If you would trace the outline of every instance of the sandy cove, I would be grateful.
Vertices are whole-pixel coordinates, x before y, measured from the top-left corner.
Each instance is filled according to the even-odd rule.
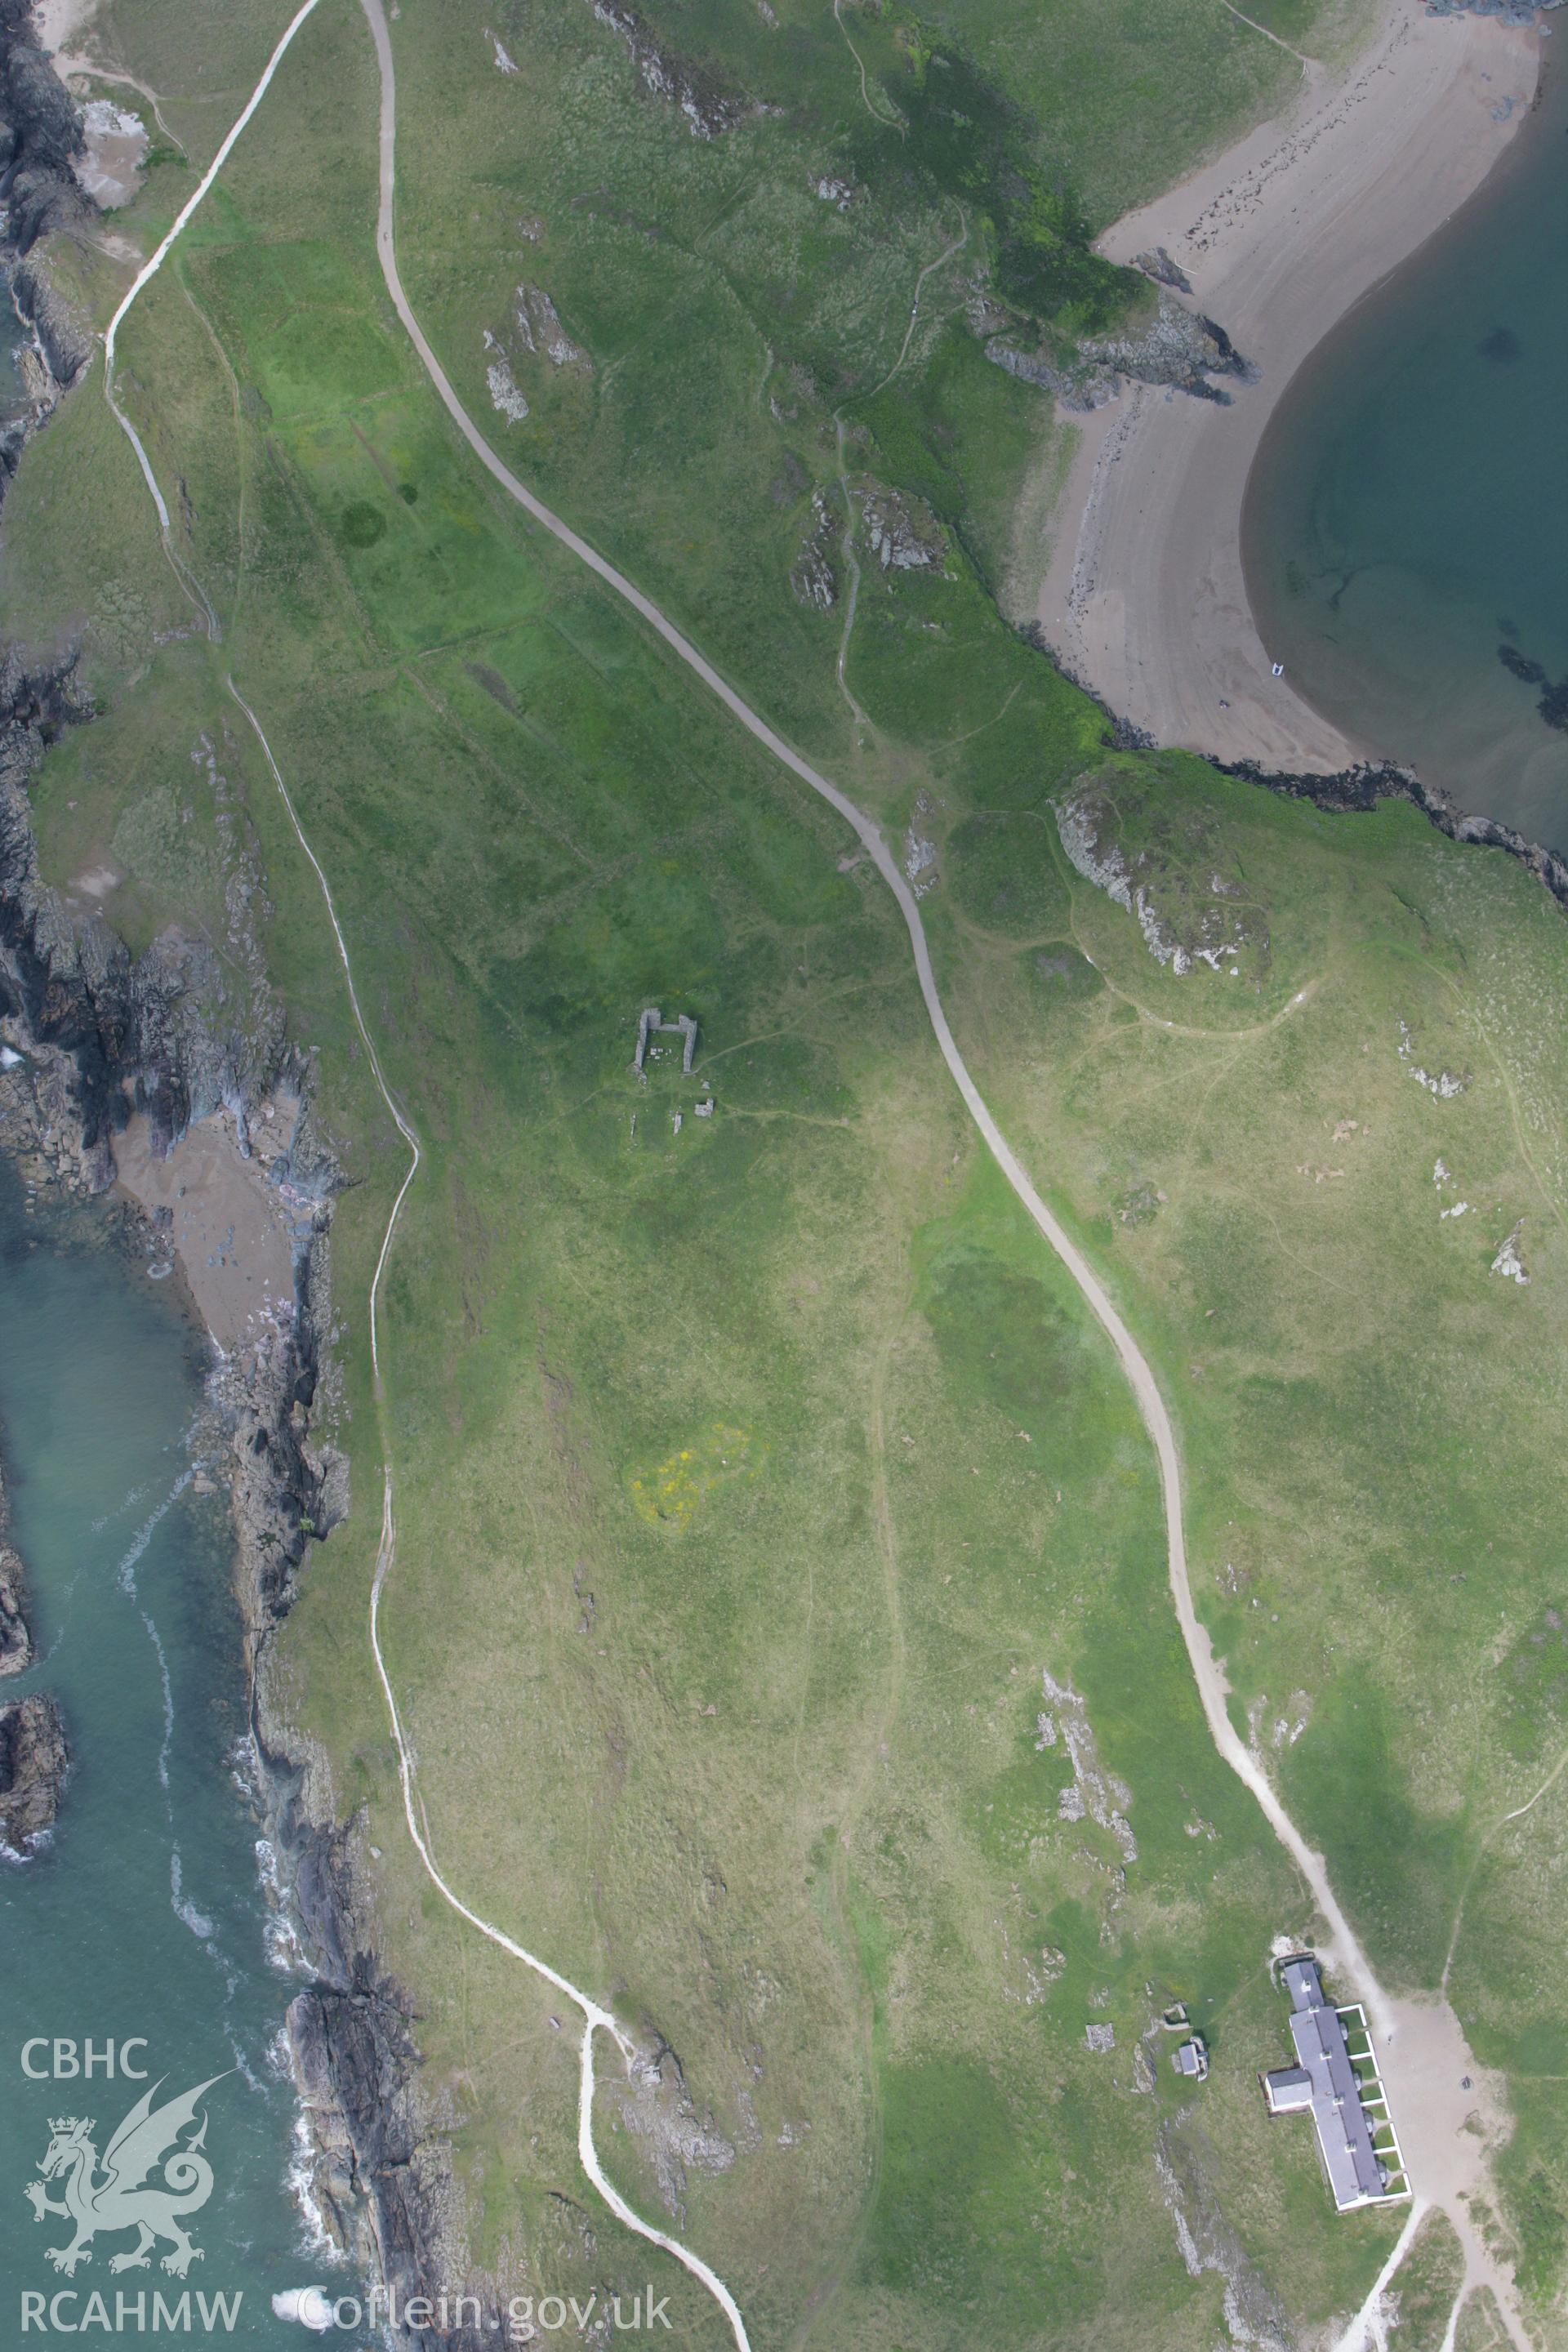
[[[1335,772],[1367,755],[1273,675],[1245,593],[1239,538],[1244,488],[1268,416],[1297,370],[1345,313],[1431,236],[1480,184],[1529,111],[1544,46],[1538,32],[1471,16],[1432,18],[1413,0],[1392,0],[1373,41],[1340,76],[1309,65],[1294,106],[1168,194],[1113,226],[1099,247],[1118,262],[1163,245],[1191,281],[1193,306],[1219,323],[1258,373],[1226,406],[1140,383],[1085,421],[1052,521],[1052,546],[1037,613],[1047,640],[1066,666],[1121,716],[1161,741],[1284,771]]]
[[[223,1110],[194,1122],[164,1153],[156,1150],[146,1114],[137,1113],[112,1143],[117,1184],[146,1214],[153,1226],[155,1271],[165,1275],[176,1265],[206,1330],[226,1359],[293,1315],[295,1296],[294,1255],[310,1234],[309,1218],[295,1213],[267,1171],[287,1148],[299,1107],[288,1097],[281,1106],[268,1099],[251,1115],[247,1152],[241,1152],[232,1115]]]

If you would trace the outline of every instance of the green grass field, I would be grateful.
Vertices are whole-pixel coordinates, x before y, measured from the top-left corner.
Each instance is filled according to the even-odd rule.
[[[521,520],[451,432],[391,319],[373,250],[375,79],[363,22],[327,0],[122,345],[124,393],[162,478],[177,489],[181,550],[219,608],[221,647],[194,632],[95,373],[31,450],[6,499],[0,624],[14,638],[79,636],[100,715],[50,752],[37,816],[49,872],[115,866],[108,914],[139,947],[171,921],[219,924],[213,806],[191,753],[205,734],[239,794],[267,877],[268,960],[298,1036],[316,1055],[318,1118],[352,1177],[331,1240],[357,1507],[319,1551],[275,1666],[379,1851],[387,1963],[415,1992],[432,2109],[448,2117],[474,2263],[511,2293],[630,2292],[649,2273],[584,2182],[575,2155],[574,2040],[558,2001],[453,1919],[416,1869],[363,1629],[378,1473],[364,1300],[404,1154],[370,1081],[313,879],[224,686],[226,669],[257,707],[334,890],[387,1073],[428,1154],[392,1260],[384,1308],[401,1552],[384,1617],[442,1868],[469,1901],[650,2033],[678,2062],[693,2153],[663,2173],[610,2087],[600,2145],[626,2192],[694,2242],[735,2288],[758,2346],[1210,2351],[1237,2309],[1260,2342],[1310,2339],[1362,2299],[1399,2217],[1335,2221],[1307,2133],[1266,2123],[1255,2077],[1279,2063],[1284,2010],[1267,1976],[1273,1939],[1310,1935],[1308,1901],[1250,1800],[1216,1761],[1170,1609],[1151,1452],[1104,1342],[979,1150],[931,1044],[900,919],[830,814],[740,735],[651,637]],[[1536,2308],[1552,2313],[1568,2263],[1567,2009],[1556,1990],[1568,1748],[1567,1592],[1552,1501],[1562,1430],[1563,920],[1521,867],[1438,837],[1408,810],[1322,817],[1178,758],[1111,753],[1101,718],[1001,617],[1026,568],[1013,518],[1052,432],[963,324],[965,271],[1001,243],[994,173],[1097,224],[1278,99],[1295,68],[1219,9],[1066,11],[1025,31],[988,8],[955,27],[852,6],[649,12],[648,24],[727,88],[781,110],[704,142],[638,82],[624,45],[584,8],[407,6],[396,26],[401,249],[409,292],[470,408],[511,463],[664,604],[767,714],[937,862],[925,908],[943,990],[975,1076],[1156,1362],[1180,1427],[1198,1598],[1250,1726],[1381,1967],[1410,1986],[1448,1982],[1479,2057],[1505,2074],[1515,2119],[1499,2200]],[[200,158],[237,110],[286,9],[219,14],[116,0],[99,21]],[[944,535],[938,563],[864,573],[845,678],[836,678],[845,603],[799,605],[788,585],[816,490],[870,479],[927,502]],[[1062,853],[1054,803],[1089,788],[1177,929],[1214,908],[1234,929],[1238,978],[1179,977]],[[874,114],[962,33],[966,68],[997,95],[986,186],[945,184],[861,105],[856,44]],[[593,368],[557,368],[518,343],[520,282],[546,291]],[[643,1003],[691,1013],[698,1067],[628,1066]],[[1209,2039],[1209,2082],[1177,2085],[1159,2011],[1180,1998]],[[489,403],[484,330],[509,334],[530,415],[510,426]],[[1447,2250],[1426,2247],[1392,2342],[1419,2352]],[[714,2306],[656,2260],[687,2344],[726,2340]],[[191,184],[176,162],[119,224],[147,244]],[[1074,1771],[1054,1690],[1077,1694],[1101,1781]],[[962,233],[972,244],[928,279],[909,356],[892,382],[916,276]],[[59,257],[105,316],[119,281],[103,255]],[[818,173],[851,173],[865,194],[841,214],[813,193]],[[1488,1271],[1522,1218],[1526,1287]],[[1469,1081],[1449,1100],[1414,1081],[1449,1069]]]

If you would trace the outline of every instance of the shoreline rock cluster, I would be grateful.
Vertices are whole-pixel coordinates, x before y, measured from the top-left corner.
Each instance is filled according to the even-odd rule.
[[[58,1706],[50,1694],[32,1693],[18,1701],[0,1705],[0,1847],[26,1858],[52,1831],[60,1792],[68,1770],[69,1758]]]
[[[22,1672],[33,1662],[34,1649],[26,1613],[26,1580],[23,1561],[7,1538],[9,1517],[3,1472],[0,1468],[0,1677],[8,1677]]]
[[[53,1830],[70,1760],[59,1706],[50,1692],[32,1692],[16,1701],[0,1702],[0,1856],[16,1861],[30,1860]],[[0,1679],[18,1675],[35,1662],[35,1648],[26,1610],[26,1574],[21,1557],[6,1538],[10,1514],[0,1465]]]
[[[1053,394],[1063,411],[1090,414],[1118,396],[1123,380],[1167,385],[1198,398],[1229,405],[1231,394],[1216,378],[1251,381],[1255,372],[1219,324],[1190,309],[1170,290],[1172,280],[1162,274],[1154,278],[1159,288],[1155,317],[1146,327],[1113,336],[1088,338],[1059,351],[1046,341],[1034,352],[1024,351],[1005,331],[994,331],[1003,317],[983,300],[974,308],[971,323],[982,338],[986,357],[1013,375]]]
[[[284,1173],[316,1202],[311,1233],[297,1258],[294,1311],[224,1362],[214,1393],[229,1432],[237,1549],[235,1582],[254,1691],[251,1728],[263,1822],[290,1939],[309,1977],[289,2009],[287,2026],[309,2147],[311,2194],[329,2233],[353,2263],[402,2299],[472,2290],[447,2142],[421,2103],[411,2003],[376,1959],[373,1891],[353,1829],[338,1822],[325,1765],[304,1748],[271,1690],[269,1640],[293,1603],[308,1549],[344,1514],[344,1462],[312,1427],[321,1402],[321,1335],[330,1328],[327,1243],[338,1171],[312,1137],[307,1102]],[[0,1032],[13,1055],[0,1074],[0,1145],[67,1197],[101,1194],[115,1180],[111,1138],[141,1109],[165,1150],[197,1118],[222,1104],[233,1113],[242,1147],[249,1117],[279,1082],[304,1095],[309,1073],[276,1018],[226,1029],[168,949],[134,959],[99,913],[75,919],[39,873],[26,789],[47,747],[65,727],[91,718],[68,660],[37,670],[0,653]],[[19,1811],[0,1789],[0,1835],[49,1818],[67,1759],[58,1721],[29,1698],[6,1738],[30,1790]],[[0,1630],[20,1619],[20,1577],[12,1570],[0,1595]],[[468,2352],[467,2335],[446,2337],[453,2352]]]
[[[403,2302],[471,2286],[447,2143],[422,2110],[410,2004],[376,1962],[372,1889],[351,1832],[336,1821],[330,1781],[268,1696],[267,1647],[294,1598],[309,1540],[324,1537],[346,1507],[346,1464],[310,1436],[322,1371],[318,1335],[330,1328],[328,1240],[336,1170],[303,1119],[290,1150],[289,1181],[316,1199],[313,1234],[299,1256],[294,1315],[226,1370],[219,1394],[232,1448],[237,1593],[254,1692],[252,1735],[267,1839],[279,1867],[279,1896],[312,1979],[289,2007],[288,2030],[321,2214],[342,2252],[377,2284],[398,2285]],[[0,1144],[68,1197],[100,1194],[115,1181],[111,1139],[136,1108],[146,1111],[160,1150],[220,1103],[232,1112],[243,1150],[250,1112],[281,1077],[303,1096],[308,1067],[288,1045],[281,1012],[247,1030],[222,1018],[223,996],[195,942],[165,940],[137,961],[99,914],[79,925],[39,875],[27,790],[48,743],[93,714],[74,677],[74,656],[33,668],[0,649],[0,1031],[11,1051],[0,1073]],[[32,0],[0,0],[0,265],[9,268],[15,309],[34,339],[24,357],[26,411],[0,423],[0,496],[27,444],[89,362],[94,341],[51,283],[46,240],[95,217],[72,168],[85,143],[80,115],[35,36]],[[18,1794],[0,1818],[36,1840],[54,1813],[68,1759],[55,1703],[38,1694],[5,1711]],[[18,1672],[31,1658],[21,1561],[5,1547],[0,1564],[0,1671]]]
[[[1229,763],[1209,753],[1194,753],[1215,771],[1289,798],[1303,799],[1332,814],[1373,814],[1381,799],[1402,799],[1419,810],[1438,831],[1458,843],[1500,849],[1520,861],[1568,912],[1568,860],[1498,820],[1464,812],[1443,791],[1396,762],[1364,761],[1331,773],[1276,772],[1251,759]],[[1052,651],[1038,623],[1029,623],[1019,633],[1099,708],[1106,722],[1103,738],[1107,749],[1158,751],[1161,747],[1149,732],[1120,718],[1100,693]]]
[[[1521,862],[1566,911],[1568,908],[1568,860],[1497,820],[1463,812],[1445,793],[1405,768],[1391,762],[1363,762],[1330,775],[1271,772],[1251,760],[1231,764],[1211,759],[1208,763],[1223,773],[1260,785],[1285,797],[1303,799],[1331,814],[1373,814],[1380,799],[1400,799],[1417,808],[1437,830],[1455,842],[1500,849]]]

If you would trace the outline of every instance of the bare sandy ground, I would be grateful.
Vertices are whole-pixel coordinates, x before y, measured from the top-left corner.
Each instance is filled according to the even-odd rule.
[[[1246,596],[1239,548],[1246,480],[1269,415],[1293,374],[1336,322],[1477,189],[1524,118],[1539,76],[1541,36],[1474,17],[1433,19],[1413,0],[1387,0],[1375,38],[1337,80],[1309,66],[1294,107],[1163,197],[1118,223],[1100,242],[1117,261],[1163,245],[1192,282],[1194,306],[1220,323],[1260,373],[1225,407],[1162,388],[1136,386],[1087,421],[1053,520],[1054,541],[1038,610],[1047,643],[1118,713],[1163,741],[1286,770],[1332,772],[1364,755],[1272,673]]]
[[[292,1240],[287,1205],[265,1172],[268,1130],[265,1110],[253,1125],[251,1159],[240,1156],[231,1117],[222,1111],[193,1125],[162,1160],[153,1153],[148,1120],[139,1113],[114,1143],[118,1183],[153,1220],[211,1337],[226,1356],[258,1336],[280,1315],[293,1311]],[[293,1105],[279,1110],[279,1145],[291,1127]]]
[[[83,30],[96,11],[97,0],[35,0],[34,19],[42,47],[54,52],[68,47],[77,34]]]

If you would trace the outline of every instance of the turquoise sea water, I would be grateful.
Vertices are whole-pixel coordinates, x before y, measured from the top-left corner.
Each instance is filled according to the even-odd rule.
[[[1468,807],[1568,852],[1568,731],[1548,725],[1538,708],[1544,685],[1568,684],[1568,57],[1552,58],[1539,106],[1479,195],[1406,266],[1356,310],[1300,373],[1272,420],[1249,481],[1243,526],[1247,583],[1263,639],[1301,692],[1372,755],[1405,761]],[[1513,675],[1498,656],[1502,646],[1545,674],[1534,683]],[[1556,47],[1568,51],[1568,23],[1559,19]]]
[[[0,1159],[0,1428],[16,1546],[27,1565],[37,1663],[0,1695],[47,1687],[60,1702],[75,1761],[53,1843],[26,1864],[0,1861],[0,2342],[44,2342],[23,2296],[66,2294],[52,2336],[74,2322],[86,2343],[153,2335],[154,2293],[176,2314],[190,2293],[188,2343],[297,2345],[312,2339],[271,2315],[271,2293],[313,2277],[287,2182],[294,2103],[269,2054],[292,1985],[266,1957],[269,1913],[258,1886],[256,1824],[234,1770],[247,1708],[225,1504],[195,1489],[190,1433],[202,1403],[203,1343],[136,1257],[51,1229],[47,1213],[27,1213],[15,1168]],[[126,2112],[163,2075],[153,2105],[219,2076],[200,2103],[214,2189],[185,2225],[203,2255],[183,2278],[164,2273],[161,2242],[149,2267],[111,2274],[110,2261],[137,2244],[124,2229],[94,2240],[90,2262],[68,2278],[51,2268],[45,2250],[69,2242],[72,2223],[51,2214],[37,2221],[24,2197],[59,2116],[91,2116],[100,2159]],[[236,2326],[202,2322],[199,2294],[242,2296]],[[148,2081],[123,2076],[118,2053],[132,2040],[131,2063]],[[112,2326],[105,2334],[88,2303],[96,2289]],[[68,2071],[95,2044],[94,2076]],[[109,2079],[102,2054],[112,2042],[118,2061]],[[190,2145],[200,2114],[178,2135]]]

